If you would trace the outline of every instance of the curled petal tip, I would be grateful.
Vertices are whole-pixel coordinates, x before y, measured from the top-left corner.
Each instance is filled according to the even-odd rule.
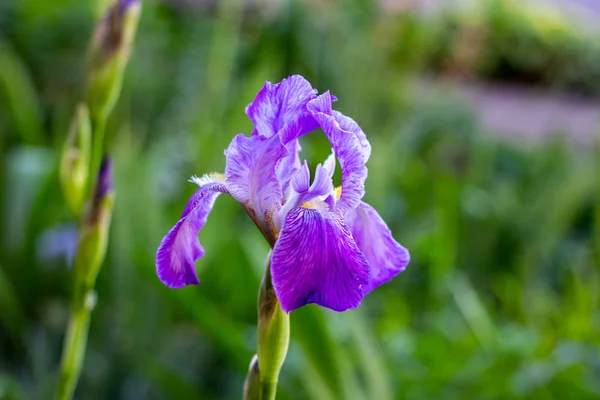
[[[199,284],[200,282],[196,274],[194,262],[206,254],[198,239],[198,234],[205,224],[216,199],[219,194],[227,191],[222,182],[215,180],[209,183],[207,177],[204,185],[197,190],[187,203],[181,218],[162,240],[156,255],[156,271],[159,278],[166,286],[173,288],[182,288],[186,286]]]

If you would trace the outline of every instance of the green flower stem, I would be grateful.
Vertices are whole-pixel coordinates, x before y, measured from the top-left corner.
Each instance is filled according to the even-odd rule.
[[[273,381],[267,382],[261,381],[261,385],[260,400],[276,400],[277,381]]]
[[[85,353],[91,312],[95,304],[95,294],[93,290],[86,291],[82,289],[75,297],[73,303],[62,355],[59,381],[55,397],[55,400],[68,400],[72,399],[81,370]]]

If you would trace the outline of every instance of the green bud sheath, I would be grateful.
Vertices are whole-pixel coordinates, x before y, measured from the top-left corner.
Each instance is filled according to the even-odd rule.
[[[89,47],[88,59],[87,82],[88,86],[87,99],[93,121],[105,121],[112,110],[120,94],[124,72],[128,61],[135,36],[141,12],[141,1],[130,1],[125,8],[118,2],[109,9],[97,25]]]
[[[73,213],[77,216],[81,214],[84,202],[89,176],[89,168],[91,148],[91,125],[88,110],[85,104],[79,104],[73,119],[61,154],[59,171],[61,186],[66,203]]]
[[[93,288],[101,265],[104,259],[107,247],[110,224],[115,197],[114,189],[112,185],[112,167],[109,159],[105,159],[102,165],[98,179],[97,186],[89,208],[81,228],[79,243],[74,262],[75,274],[76,272],[77,285],[86,289]]]
[[[260,373],[261,395],[260,400],[267,400],[275,399],[276,390],[279,373],[285,359],[289,345],[290,325],[289,315],[281,309],[272,284],[270,269],[270,264],[271,256],[269,255],[266,262],[265,275],[261,284],[258,301],[258,341],[257,345],[258,361]]]
[[[246,379],[244,383],[243,392],[243,400],[260,400],[260,372],[258,362],[258,358],[256,354],[251,360],[249,370]]]

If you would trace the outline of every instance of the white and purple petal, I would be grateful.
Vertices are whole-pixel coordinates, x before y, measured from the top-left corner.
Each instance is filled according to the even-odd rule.
[[[301,147],[298,140],[293,140],[285,145],[288,154],[280,162],[277,167],[277,178],[280,183],[284,197],[287,197],[288,191],[290,184],[291,178],[300,170],[301,166],[299,154],[301,150]]]
[[[371,274],[369,283],[363,287],[364,294],[368,293],[378,286],[389,281],[405,269],[410,260],[410,255],[407,249],[401,245],[394,239],[390,230],[385,222],[373,207],[362,201],[358,207],[346,214],[345,218],[351,230],[354,240],[368,261],[371,269]]]
[[[310,172],[307,161],[305,161],[295,175],[291,178],[291,186],[293,190],[297,193],[304,193],[308,191],[310,187]]]
[[[203,256],[205,252],[198,239],[198,234],[204,225],[218,195],[227,192],[227,188],[222,180],[213,179],[199,188],[189,200],[184,209],[181,218],[162,240],[156,255],[156,268],[159,279],[166,285],[173,288],[181,288],[186,286],[200,283],[195,271],[194,261]]]
[[[339,312],[358,307],[364,298],[363,286],[369,282],[369,266],[365,257],[358,248],[345,221],[336,215],[327,211],[324,203],[322,209],[295,208],[287,214],[283,228],[273,250],[271,261],[271,271],[274,288],[283,310],[288,313],[306,304],[315,303]]]
[[[259,92],[253,102],[247,106],[246,113],[254,124],[255,128],[253,135],[260,135],[268,138],[277,134],[287,124],[296,126],[291,131],[296,138],[314,129],[310,115],[306,110],[306,103],[316,97],[317,92],[306,79],[299,75],[293,75],[276,84],[267,81]],[[284,144],[290,141],[286,140]]]
[[[272,214],[280,209],[283,199],[282,189],[277,177],[277,165],[287,154],[287,149],[282,145],[278,135],[267,138],[260,136],[253,136],[249,137],[239,134],[233,140],[225,152],[226,158],[225,177],[229,193],[248,210],[252,210],[257,216],[264,227],[268,227],[268,222]]]
[[[328,137],[338,160],[342,171],[342,185],[341,195],[335,206],[335,212],[339,215],[343,215],[356,207],[359,203],[364,194],[364,184],[368,172],[365,163],[364,150],[355,132],[344,130],[338,121],[334,116],[331,107],[331,95],[327,92],[308,103],[308,110]],[[343,121],[343,125],[349,129],[350,125],[347,121]]]
[[[334,176],[336,162],[335,157],[335,153],[332,148],[332,152],[323,163],[323,168],[327,171],[330,178],[333,178],[333,174]]]
[[[315,177],[309,189],[310,194],[316,197],[321,196],[325,196],[331,194],[334,188],[333,185],[332,175],[329,173],[328,169],[320,164],[317,164],[315,172]]]

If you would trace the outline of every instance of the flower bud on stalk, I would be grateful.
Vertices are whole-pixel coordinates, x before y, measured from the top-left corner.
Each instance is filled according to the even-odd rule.
[[[88,58],[87,82],[88,86],[87,99],[93,121],[105,121],[117,101],[122,85],[123,76],[129,57],[137,29],[141,11],[141,0],[120,0],[109,8],[97,25],[90,44]]]
[[[105,157],[101,165],[96,186],[93,197],[81,229],[78,249],[75,257],[74,266],[76,275],[77,285],[87,289],[93,288],[101,265],[104,259],[107,246],[110,223],[115,196],[113,181],[112,162],[109,157]]]
[[[82,368],[86,346],[91,312],[95,306],[96,298],[94,287],[96,278],[106,253],[111,216],[115,197],[113,183],[111,158],[105,157],[101,165],[93,197],[80,230],[78,247],[74,262],[75,278],[75,291],[72,304],[72,309],[62,354],[60,376],[55,396],[56,400],[71,400]]]
[[[88,181],[91,150],[91,127],[88,110],[85,104],[79,104],[71,124],[69,132],[62,151],[60,162],[60,181],[64,197],[68,206],[77,217],[81,214],[83,205],[85,201],[85,197]]]
[[[286,356],[289,344],[290,328],[289,314],[285,313],[280,306],[273,287],[270,272],[271,254],[269,254],[266,261],[265,274],[259,290],[258,307],[258,338],[257,349],[260,374],[261,396],[261,400],[270,400],[275,399],[278,377],[282,366]]]

